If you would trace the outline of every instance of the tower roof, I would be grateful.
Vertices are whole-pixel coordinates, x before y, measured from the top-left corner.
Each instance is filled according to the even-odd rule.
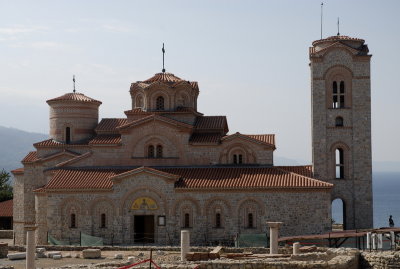
[[[334,35],[336,36],[331,36],[326,38],[313,41],[312,45],[314,46],[319,44],[321,43],[335,41],[352,41],[364,43],[365,41],[365,40],[342,35]]]
[[[56,102],[64,102],[62,101],[71,102],[71,101],[75,102],[94,103],[100,105],[102,102],[99,101],[89,97],[81,93],[78,93],[75,92],[71,93],[67,93],[63,95],[46,101],[48,104]]]

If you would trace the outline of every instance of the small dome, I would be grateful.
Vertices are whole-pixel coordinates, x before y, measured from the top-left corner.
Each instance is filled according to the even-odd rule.
[[[145,82],[143,83],[161,82],[173,83],[176,82],[183,81],[182,79],[178,77],[171,73],[157,73],[152,77],[142,82]]]
[[[93,103],[97,103],[99,106],[102,102],[99,101],[84,95],[85,94],[79,93],[68,93],[58,97],[48,100],[47,101],[48,104],[55,102],[64,101],[73,101],[78,102]]]

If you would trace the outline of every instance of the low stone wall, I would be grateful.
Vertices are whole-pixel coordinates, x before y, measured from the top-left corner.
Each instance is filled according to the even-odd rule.
[[[367,252],[365,251],[361,253],[360,261],[361,267],[361,268],[366,269],[381,269],[392,268],[390,269],[398,268],[400,269],[400,251],[389,251]]]
[[[13,230],[0,230],[0,239],[13,239]]]

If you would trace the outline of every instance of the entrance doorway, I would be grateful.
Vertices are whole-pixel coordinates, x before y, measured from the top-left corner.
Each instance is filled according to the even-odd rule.
[[[154,225],[154,215],[135,215],[134,218],[134,242],[137,243],[154,243],[154,231],[155,233]]]

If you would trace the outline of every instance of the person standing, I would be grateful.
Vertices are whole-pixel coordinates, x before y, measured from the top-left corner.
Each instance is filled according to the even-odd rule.
[[[390,227],[394,227],[394,222],[392,216],[393,215],[390,215],[389,220],[389,225]]]

